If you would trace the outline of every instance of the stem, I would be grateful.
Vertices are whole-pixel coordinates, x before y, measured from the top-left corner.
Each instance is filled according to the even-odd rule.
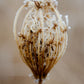
[[[42,79],[39,79],[39,84],[42,84]]]

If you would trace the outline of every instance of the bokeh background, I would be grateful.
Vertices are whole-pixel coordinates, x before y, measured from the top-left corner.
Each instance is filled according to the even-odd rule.
[[[68,47],[66,52],[64,56],[55,66],[50,73],[50,79],[47,79],[45,83],[46,84],[84,84],[84,0],[58,0],[59,2],[59,7],[60,13],[64,15],[68,14],[69,16],[69,22],[72,28],[72,29],[68,31],[69,37]],[[13,34],[13,23],[16,12],[19,7],[23,4],[23,0],[0,0],[0,84],[35,84],[32,78],[31,78],[27,75],[32,73],[31,72],[29,68],[23,63],[20,57],[19,52],[17,48],[16,42],[14,41]]]

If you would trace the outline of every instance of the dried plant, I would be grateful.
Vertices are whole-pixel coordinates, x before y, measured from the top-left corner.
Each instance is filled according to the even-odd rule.
[[[19,50],[21,54],[21,56],[25,64],[27,64],[29,68],[30,68],[35,78],[39,80],[39,84],[42,84],[43,78],[44,80],[47,76],[47,75],[54,66],[63,55],[66,49],[67,45],[68,35],[67,36],[68,19],[66,25],[65,23],[62,19],[62,17],[57,9],[57,1],[55,0],[25,0],[24,2],[25,4],[21,6],[21,7],[17,12],[14,23],[14,36],[18,46]],[[20,33],[17,34],[16,31],[16,26],[18,18],[23,9],[24,8],[29,8],[29,10],[24,19]],[[67,16],[66,17],[67,19]]]

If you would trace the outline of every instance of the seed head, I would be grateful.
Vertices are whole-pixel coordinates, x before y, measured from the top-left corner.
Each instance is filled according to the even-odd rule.
[[[23,60],[28,66],[31,70],[35,78],[35,79],[39,80],[39,84],[41,84],[42,80],[46,78],[47,76],[47,75],[54,66],[63,55],[66,49],[67,45],[67,38],[68,40],[67,33],[67,26],[63,20],[62,19],[61,15],[57,9],[57,1],[53,0],[25,0],[25,4],[18,10],[14,23],[14,35],[17,42],[17,44],[21,54],[21,56]],[[16,35],[16,27],[17,19],[19,15],[23,8],[27,7],[28,8],[30,7],[31,5],[31,8],[26,15],[24,20],[23,23],[20,33]]]

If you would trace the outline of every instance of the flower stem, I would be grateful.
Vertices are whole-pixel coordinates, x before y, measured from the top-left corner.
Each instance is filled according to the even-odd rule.
[[[39,82],[39,84],[42,84],[42,79],[40,77]]]
[[[39,84],[42,84],[42,81],[39,81]]]

